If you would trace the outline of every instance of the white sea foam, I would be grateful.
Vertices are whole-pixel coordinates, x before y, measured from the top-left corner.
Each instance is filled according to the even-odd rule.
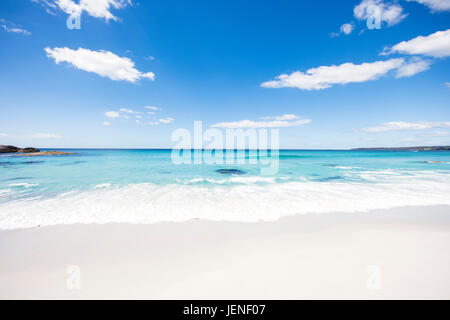
[[[185,221],[198,218],[216,221],[238,221],[243,222],[274,221],[282,217],[300,214],[339,212],[365,212],[376,209],[386,209],[405,206],[450,205],[450,188],[449,175],[425,172],[408,175],[404,174],[385,174],[374,171],[366,174],[378,182],[369,183],[355,182],[322,182],[306,181],[264,184],[215,185],[211,186],[175,184],[170,185],[134,184],[118,188],[104,188],[68,194],[64,197],[57,197],[32,201],[16,200],[0,204],[0,229],[11,229],[64,224],[91,223],[129,223],[146,224],[167,221]]]
[[[38,186],[38,184],[27,183],[25,182],[23,183],[18,183],[10,184],[7,186],[12,187],[17,187],[30,188],[36,186]]]
[[[0,189],[0,196],[2,194],[6,194],[12,192],[12,189]]]
[[[111,183],[102,183],[104,184],[99,184],[93,187],[93,189],[96,189],[109,188],[112,186]]]
[[[337,166],[333,168],[344,170],[352,170],[361,169],[358,167],[342,166]]]
[[[222,185],[225,184],[245,184],[266,183],[274,183],[277,179],[282,180],[286,180],[290,177],[280,177],[282,178],[274,177],[263,177],[255,176],[251,177],[235,176],[227,178],[222,179],[206,178],[196,178],[185,181],[178,180],[178,182],[186,184],[194,184],[205,183]]]

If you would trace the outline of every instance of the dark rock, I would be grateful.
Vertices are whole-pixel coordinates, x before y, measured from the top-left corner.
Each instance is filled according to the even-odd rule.
[[[14,153],[19,152],[20,148],[14,146],[0,145],[0,153]]]
[[[27,148],[21,149],[17,152],[26,153],[33,153],[40,152],[40,150],[36,148],[29,147]]]
[[[246,174],[246,172],[241,170],[235,169],[220,169],[215,171],[218,172],[216,173],[231,175],[241,175]]]

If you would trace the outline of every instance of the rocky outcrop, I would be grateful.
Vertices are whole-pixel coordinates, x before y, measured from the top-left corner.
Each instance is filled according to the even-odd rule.
[[[40,150],[36,148],[35,148],[27,147],[29,148],[19,149],[21,150],[17,152],[26,153],[33,153],[40,152]]]
[[[0,153],[14,153],[19,152],[20,148],[14,146],[0,145]]]
[[[69,153],[58,151],[45,151],[41,152],[25,153],[20,153],[13,155],[18,157],[33,156],[43,156],[62,155],[71,155],[75,153]]]
[[[35,148],[27,147],[29,148],[19,148],[14,146],[0,145],[0,153],[29,153],[40,152],[40,150]]]
[[[45,151],[41,152],[39,149],[35,148],[27,147],[29,148],[20,148],[13,146],[0,145],[0,153],[5,154],[13,154],[10,156],[41,156],[62,155],[69,155],[74,153],[68,153],[60,151]]]

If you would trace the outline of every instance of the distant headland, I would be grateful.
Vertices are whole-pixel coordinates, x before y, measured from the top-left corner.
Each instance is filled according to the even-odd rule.
[[[74,153],[69,153],[58,151],[42,151],[36,148],[29,147],[25,148],[19,148],[14,146],[4,145],[0,145],[0,154],[13,154],[13,156],[41,156],[62,155],[69,155]]]
[[[420,146],[416,147],[402,147],[386,148],[382,147],[376,148],[360,148],[352,149],[352,151],[450,151],[450,146]]]

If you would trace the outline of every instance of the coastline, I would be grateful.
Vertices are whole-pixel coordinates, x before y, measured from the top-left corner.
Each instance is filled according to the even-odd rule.
[[[367,213],[340,213],[286,217],[276,222],[252,223],[194,221],[143,225],[121,224],[52,226],[48,227],[0,231],[0,299],[97,299],[143,298],[156,299],[316,299],[383,299],[450,299],[450,206],[430,207],[413,207],[374,211]],[[81,290],[68,290],[68,266],[79,266],[81,278]],[[368,284],[373,276],[373,267],[378,275],[379,285],[372,289]]]

